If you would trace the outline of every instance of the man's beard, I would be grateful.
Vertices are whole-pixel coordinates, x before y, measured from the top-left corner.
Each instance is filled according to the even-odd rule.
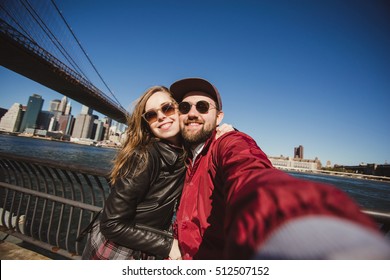
[[[201,130],[196,133],[190,133],[184,129],[184,130],[181,131],[183,139],[190,145],[193,146],[206,142],[212,135],[214,131],[214,128],[213,128],[206,130],[204,126]]]

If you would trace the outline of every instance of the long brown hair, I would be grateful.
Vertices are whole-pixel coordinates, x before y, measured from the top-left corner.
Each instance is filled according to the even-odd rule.
[[[145,107],[147,102],[152,95],[157,92],[166,92],[172,99],[175,102],[168,88],[161,86],[153,86],[146,91],[135,103],[133,111],[127,120],[126,139],[121,149],[116,156],[113,167],[110,174],[111,184],[114,184],[119,177],[128,175],[131,170],[136,170],[133,175],[135,176],[143,171],[144,166],[148,159],[148,154],[146,151],[146,147],[154,137],[149,127],[149,124],[143,119],[142,115],[145,111]]]

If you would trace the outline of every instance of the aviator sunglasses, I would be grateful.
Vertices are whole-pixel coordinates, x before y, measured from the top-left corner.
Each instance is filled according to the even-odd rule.
[[[174,103],[169,102],[167,103],[163,103],[160,108],[156,109],[152,109],[144,113],[142,116],[149,124],[151,124],[158,120],[158,111],[160,111],[166,116],[170,116],[174,114],[175,113],[176,107]]]
[[[200,101],[199,101],[195,104],[184,101],[180,103],[178,108],[180,113],[183,114],[187,114],[191,109],[194,104],[195,106],[196,110],[200,113],[202,114],[206,114],[211,109],[216,109],[216,107],[208,102],[203,100],[202,100]],[[210,106],[212,106],[215,108],[210,108]]]

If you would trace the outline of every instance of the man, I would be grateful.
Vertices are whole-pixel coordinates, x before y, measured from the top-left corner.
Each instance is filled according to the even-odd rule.
[[[245,134],[237,131],[227,133],[218,139],[214,140],[215,129],[223,120],[222,101],[219,92],[212,84],[205,80],[197,78],[190,78],[177,81],[169,88],[179,105],[181,134],[189,147],[190,155],[187,162],[187,172],[183,191],[177,215],[175,227],[183,259],[210,259],[293,258],[297,259],[362,258],[386,258],[389,251],[388,244],[379,233],[370,218],[363,214],[355,203],[340,190],[324,184],[300,180],[274,168],[267,157],[252,138]],[[376,248],[367,254],[366,248]],[[352,241],[351,234],[360,238]]]

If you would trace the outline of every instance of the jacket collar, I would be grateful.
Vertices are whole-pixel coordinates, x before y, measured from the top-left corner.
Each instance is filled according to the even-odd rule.
[[[214,141],[216,136],[216,130],[214,130],[214,131],[209,139],[207,139],[203,148],[201,152],[201,154],[206,154],[209,149],[211,145]]]
[[[208,138],[204,144],[203,148],[202,149],[199,153],[198,155],[205,155],[209,149],[214,140],[216,136],[216,130],[212,133],[211,137]],[[189,150],[191,157],[192,158],[193,156],[192,149],[186,149]]]
[[[156,141],[154,145],[159,152],[164,161],[169,165],[174,165],[176,162],[179,156],[182,154],[183,150],[180,148],[167,143],[162,141]]]

